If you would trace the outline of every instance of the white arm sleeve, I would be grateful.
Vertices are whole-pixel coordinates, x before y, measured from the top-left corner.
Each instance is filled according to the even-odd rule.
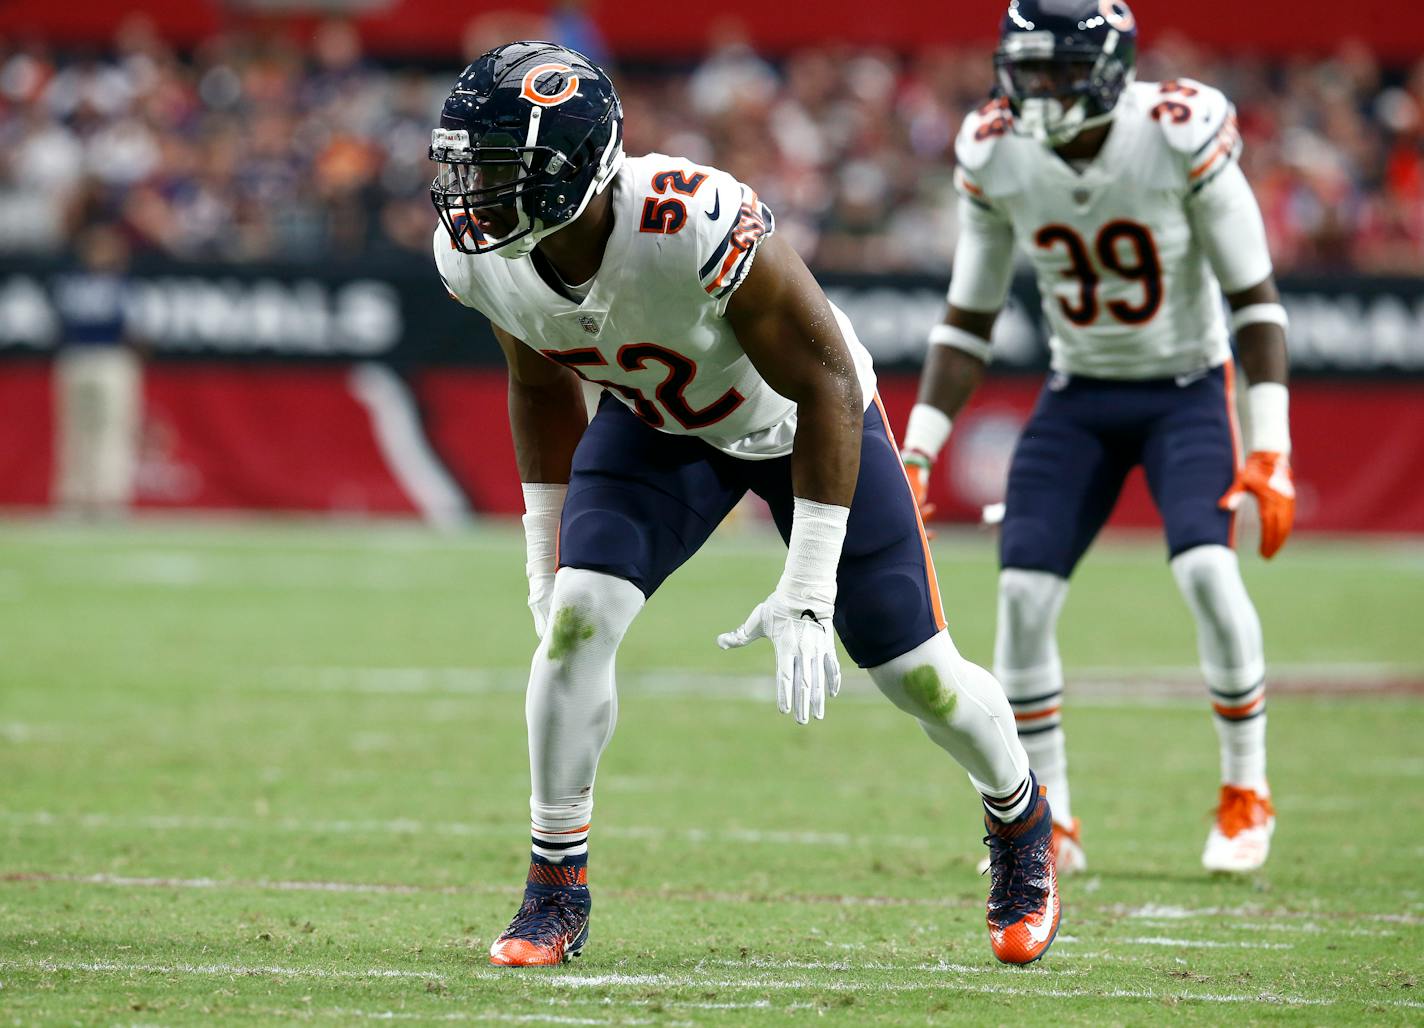
[[[962,195],[958,202],[959,236],[957,241],[948,296],[949,303],[960,309],[981,312],[998,311],[1005,303],[1012,279],[1014,238],[1011,224],[1004,216]]]
[[[1233,162],[1189,200],[1189,208],[1195,234],[1203,248],[1224,292],[1230,294],[1255,286],[1272,274],[1272,265],[1262,215],[1250,186],[1239,165]]]

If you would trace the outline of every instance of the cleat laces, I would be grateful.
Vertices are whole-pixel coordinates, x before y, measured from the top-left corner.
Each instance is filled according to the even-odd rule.
[[[1230,839],[1246,830],[1264,825],[1267,804],[1262,803],[1252,791],[1231,786],[1225,786],[1222,790],[1220,805],[1215,813],[1218,825],[1223,835]]]
[[[1029,865],[1045,866],[1043,861],[1024,861],[1016,858],[1016,847],[1010,842],[992,834],[985,836],[983,841],[990,848],[990,865],[988,871],[991,877],[988,912],[998,923],[1012,923],[1044,909],[1049,886],[1047,878],[1031,870]]]
[[[587,907],[567,892],[559,891],[547,895],[527,897],[501,938],[517,938],[530,941],[542,946],[552,946],[562,941],[572,940],[581,930],[588,917]]]

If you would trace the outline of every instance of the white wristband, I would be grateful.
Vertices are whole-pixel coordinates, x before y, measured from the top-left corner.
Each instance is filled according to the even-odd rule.
[[[991,360],[992,351],[990,342],[984,338],[959,327],[941,323],[934,326],[929,333],[928,341],[932,345],[943,345],[963,351],[987,364]]]
[[[930,404],[916,403],[911,410],[902,442],[903,451],[907,454],[922,455],[932,462],[936,459],[952,430],[952,421],[941,409]]]
[[[1233,333],[1239,332],[1242,328],[1250,324],[1267,323],[1278,325],[1283,330],[1288,329],[1289,319],[1285,307],[1278,302],[1247,305],[1232,312],[1231,325]]]
[[[1281,383],[1265,382],[1253,385],[1248,389],[1247,398],[1249,423],[1248,427],[1249,447],[1251,451],[1262,451],[1289,454],[1291,449],[1288,412],[1289,400],[1287,387]]]
[[[554,574],[560,520],[568,485],[549,483],[521,483],[526,511],[522,518],[526,542],[526,572],[529,577]]]
[[[795,608],[812,610],[817,617],[829,617],[834,611],[838,567],[846,531],[850,508],[817,502],[797,497],[794,501],[794,513],[785,569],[777,588],[777,593]]]

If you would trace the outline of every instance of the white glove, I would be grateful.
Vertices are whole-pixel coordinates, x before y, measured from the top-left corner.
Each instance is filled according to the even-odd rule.
[[[826,695],[837,695],[841,677],[834,644],[832,624],[836,593],[836,576],[850,509],[796,498],[794,516],[785,572],[772,595],[757,606],[739,629],[719,635],[716,642],[723,649],[737,648],[763,637],[770,640],[775,651],[777,708],[783,713],[792,712],[798,724],[807,724],[812,716],[823,719]]]
[[[778,710],[783,713],[792,712],[798,724],[807,724],[811,716],[823,720],[827,693],[833,697],[839,693],[841,677],[828,615],[816,615],[808,608],[798,611],[788,607],[786,598],[775,593],[755,608],[745,623],[735,631],[721,634],[716,639],[722,649],[738,648],[764,636],[772,641],[777,661],[776,692]]]
[[[556,559],[559,527],[567,486],[563,484],[523,483],[522,487],[526,510],[522,519],[525,531],[527,560],[526,571],[529,583],[528,605],[532,613],[537,636],[542,639],[547,628],[557,563]]]

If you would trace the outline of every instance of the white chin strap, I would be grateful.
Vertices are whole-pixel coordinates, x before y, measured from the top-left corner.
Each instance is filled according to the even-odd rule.
[[[495,251],[501,256],[512,260],[528,256],[540,241],[572,223],[582,214],[593,197],[603,191],[612,181],[625,158],[619,131],[620,126],[615,121],[611,138],[601,157],[599,169],[572,215],[566,220],[550,225],[529,217],[520,198],[516,198],[515,207],[520,221],[511,234],[527,231],[526,235]],[[532,149],[537,143],[541,110],[536,106],[531,112],[530,123],[525,146]],[[556,170],[552,164],[549,170]]]

